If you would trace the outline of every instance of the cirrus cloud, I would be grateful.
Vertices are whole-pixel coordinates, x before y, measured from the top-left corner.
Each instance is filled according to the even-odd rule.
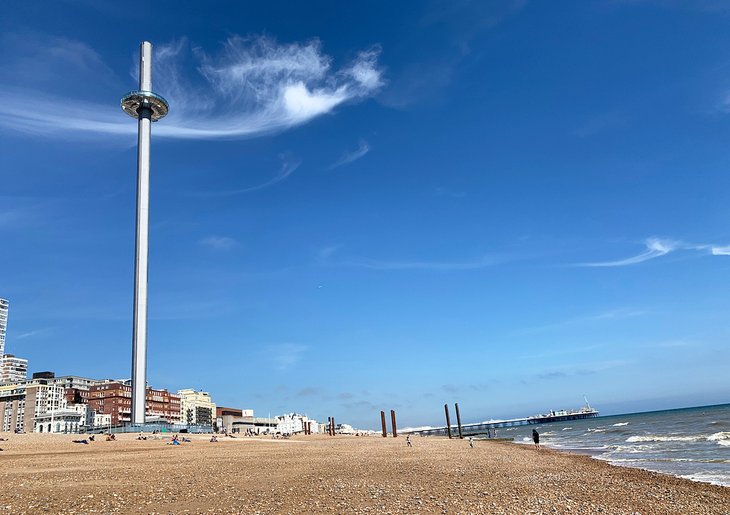
[[[334,67],[332,58],[323,52],[322,44],[317,38],[301,43],[281,43],[267,36],[232,36],[225,43],[221,52],[209,53],[183,39],[169,44],[156,45],[153,50],[154,90],[170,101],[170,115],[153,129],[155,136],[171,138],[205,139],[246,138],[285,130],[331,112],[340,105],[372,96],[383,84],[382,72],[378,65],[379,48],[375,47],[359,52],[352,61],[339,68]],[[135,133],[137,126],[124,116],[115,103],[95,104],[88,99],[95,91],[89,91],[86,98],[76,98],[56,91],[51,84],[41,91],[0,82],[0,90],[5,100],[0,106],[0,127],[41,135],[64,138],[113,135]],[[76,41],[66,41],[67,45],[75,49],[88,47]],[[58,60],[74,52],[59,52],[55,49]]]

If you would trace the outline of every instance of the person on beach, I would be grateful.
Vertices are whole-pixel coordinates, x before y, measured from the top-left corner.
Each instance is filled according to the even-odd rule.
[[[469,444],[470,448],[474,448],[474,444],[473,437],[470,436],[469,439]]]
[[[532,432],[532,438],[536,448],[537,449],[539,450],[540,448],[539,433],[535,430],[537,429],[533,429]]]
[[[412,447],[412,443],[410,439],[410,438],[409,434],[406,438],[406,443],[408,447]]]

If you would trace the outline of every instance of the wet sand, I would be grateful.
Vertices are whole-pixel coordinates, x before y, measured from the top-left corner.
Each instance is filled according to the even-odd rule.
[[[412,449],[406,446],[405,438],[300,436],[285,441],[266,438],[220,438],[219,443],[210,443],[207,437],[192,436],[193,442],[174,447],[161,440],[136,441],[136,435],[123,435],[115,442],[97,441],[87,445],[70,443],[80,435],[1,434],[0,446],[0,513],[479,513],[627,513],[730,514],[730,488],[694,482],[641,470],[616,467],[590,457],[496,441],[477,441],[471,450],[466,440],[414,437]]]

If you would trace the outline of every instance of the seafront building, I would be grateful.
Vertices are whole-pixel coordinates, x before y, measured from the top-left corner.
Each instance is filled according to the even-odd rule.
[[[310,426],[312,433],[318,433],[320,429],[319,423],[315,420],[309,419],[306,415],[302,415],[295,413],[291,413],[275,417],[276,423],[276,432],[278,433],[291,435],[304,432],[308,423],[312,423]]]
[[[5,355],[5,347],[9,309],[9,301],[5,299],[0,298],[0,384],[18,381],[22,381],[27,380],[28,360],[11,355]]]
[[[0,430],[8,432],[77,432],[81,424],[81,414],[72,410],[68,410],[63,388],[55,385],[48,385],[44,379],[34,379],[29,381],[12,383],[0,385]]]
[[[132,392],[131,381],[114,381],[89,387],[88,402],[89,408],[99,414],[111,414],[111,424],[115,426],[131,422],[132,398]],[[180,397],[165,390],[157,390],[147,387],[146,391],[145,418],[147,422],[159,422],[175,424],[181,424]]]
[[[244,410],[235,408],[218,407],[216,410],[216,422],[214,429],[218,432],[224,433],[253,434],[266,434],[276,432],[277,420],[274,418],[254,417],[254,410],[248,409]]]
[[[0,298],[0,359],[4,355],[4,351],[6,334],[9,308],[9,303],[6,299]]]
[[[193,389],[178,390],[177,394],[180,398],[181,414],[182,423],[190,425],[208,426],[212,427],[216,416],[216,406],[208,392],[201,391],[197,391]]]
[[[0,361],[0,383],[7,383],[27,380],[28,364],[28,360],[16,357],[13,355],[7,354],[9,355],[4,355]]]

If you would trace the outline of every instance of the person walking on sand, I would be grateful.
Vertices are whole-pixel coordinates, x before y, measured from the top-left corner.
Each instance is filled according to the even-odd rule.
[[[408,447],[412,447],[412,443],[410,439],[410,438],[409,434],[406,438],[406,443]]]
[[[469,439],[469,444],[470,448],[474,448],[474,444],[473,437],[470,436]]]
[[[538,451],[540,448],[539,433],[535,430],[537,429],[533,429],[532,432],[532,438],[535,446]]]

